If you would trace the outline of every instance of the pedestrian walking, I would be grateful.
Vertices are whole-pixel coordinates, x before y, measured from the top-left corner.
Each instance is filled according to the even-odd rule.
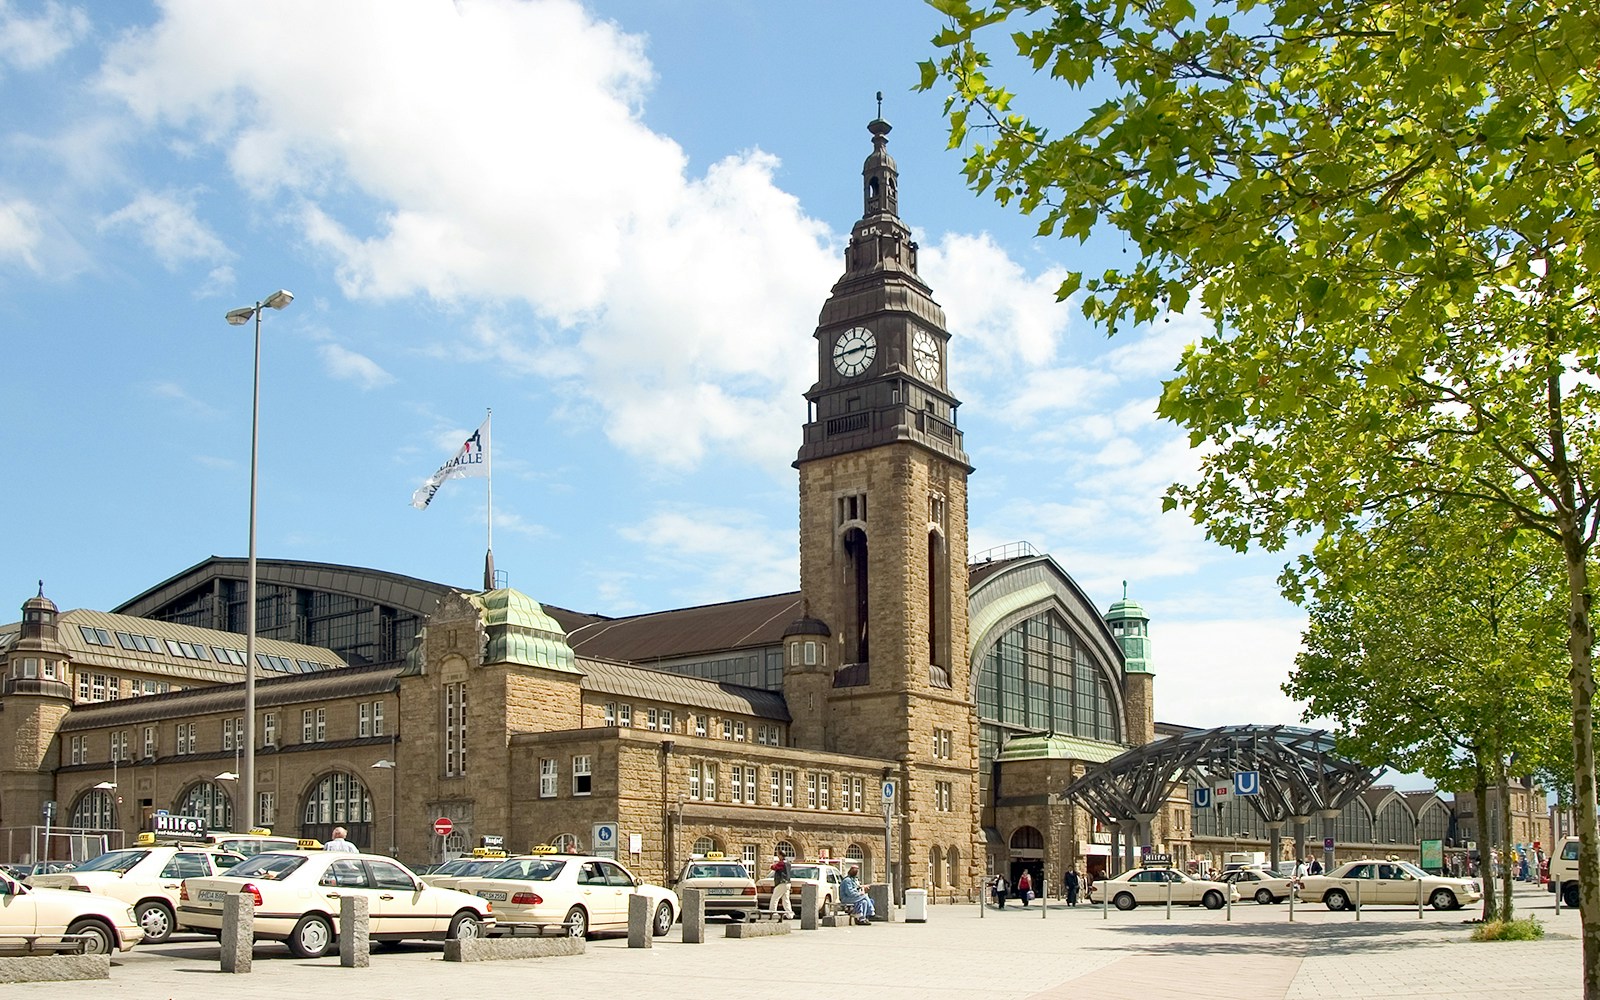
[[[1080,886],[1080,878],[1075,868],[1068,868],[1064,878],[1064,888],[1068,907],[1077,905]]]
[[[1010,888],[1008,880],[1003,874],[996,874],[993,879],[992,887],[996,908],[1003,909],[1006,903]]]
[[[1017,894],[1024,907],[1028,906],[1033,897],[1033,886],[1031,876],[1027,870],[1023,869],[1018,878],[1016,885]]]

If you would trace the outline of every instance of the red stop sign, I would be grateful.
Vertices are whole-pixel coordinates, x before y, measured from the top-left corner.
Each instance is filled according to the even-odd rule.
[[[453,828],[452,821],[446,817],[440,817],[434,821],[433,826],[434,833],[442,837],[447,836],[452,832]]]

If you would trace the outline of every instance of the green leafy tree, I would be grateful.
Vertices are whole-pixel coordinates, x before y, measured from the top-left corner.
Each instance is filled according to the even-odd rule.
[[[1546,770],[1552,734],[1565,731],[1567,703],[1560,640],[1565,627],[1560,564],[1547,547],[1474,517],[1473,509],[1438,511],[1424,507],[1409,512],[1405,521],[1327,537],[1286,576],[1286,593],[1307,605],[1309,621],[1303,649],[1283,690],[1307,704],[1306,719],[1331,718],[1343,751],[1367,764],[1423,773],[1443,787],[1474,790],[1483,858],[1487,860],[1491,826],[1497,826],[1499,857],[1511,858],[1511,777]],[[1513,871],[1504,865],[1498,901],[1485,863],[1484,919],[1512,919]],[[1498,824],[1490,824],[1490,786],[1497,789]]]
[[[1111,330],[1187,307],[1193,294],[1217,330],[1187,351],[1158,408],[1205,448],[1200,478],[1169,493],[1223,545],[1280,547],[1295,533],[1341,534],[1427,498],[1461,498],[1542,538],[1563,565],[1574,788],[1580,848],[1584,996],[1600,1000],[1600,848],[1597,842],[1589,558],[1596,533],[1596,299],[1600,186],[1596,160],[1600,14],[1591,4],[1297,0],[1217,2],[1198,15],[1189,0],[995,0],[982,7],[960,0],[929,0],[951,18],[922,74],[924,89],[945,84],[952,145],[970,149],[964,167],[973,187],[1038,218],[1040,234],[1079,239],[1110,226],[1136,250],[1127,267],[1068,277],[1062,295],[1085,289],[1084,311]],[[1098,101],[1058,129],[1028,115],[979,42],[1003,27],[1022,66]],[[1510,466],[1519,476],[1510,490],[1498,470]],[[1049,113],[1060,114],[1060,94],[1047,94]]]

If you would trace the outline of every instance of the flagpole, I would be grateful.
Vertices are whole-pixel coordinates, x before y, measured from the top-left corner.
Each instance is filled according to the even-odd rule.
[[[484,449],[486,472],[487,514],[487,542],[484,586],[486,591],[495,589],[495,577],[492,548],[493,521],[492,516],[492,447]],[[492,446],[492,408],[486,408],[485,426],[490,428],[490,441]]]

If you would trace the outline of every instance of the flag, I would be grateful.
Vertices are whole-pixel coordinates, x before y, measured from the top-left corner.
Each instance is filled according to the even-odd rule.
[[[426,509],[443,482],[452,478],[488,477],[490,469],[490,421],[487,417],[478,430],[468,437],[456,454],[443,465],[414,492],[411,505],[418,509]]]

